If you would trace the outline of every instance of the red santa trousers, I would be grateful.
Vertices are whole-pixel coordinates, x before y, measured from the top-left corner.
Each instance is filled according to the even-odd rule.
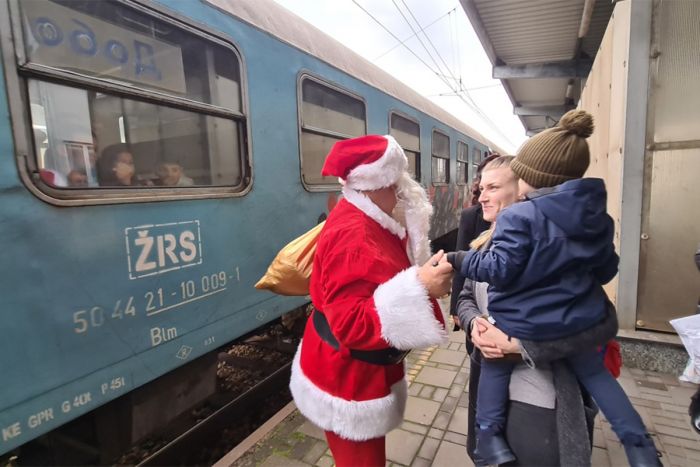
[[[345,439],[330,431],[325,431],[327,441],[337,467],[382,467],[386,465],[385,442],[385,437],[376,438],[363,441],[354,441]]]

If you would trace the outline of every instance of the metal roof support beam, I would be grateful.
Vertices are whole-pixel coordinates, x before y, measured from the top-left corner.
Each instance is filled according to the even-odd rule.
[[[626,83],[626,109],[624,115],[624,140],[622,144],[621,197],[619,207],[620,224],[619,237],[619,252],[620,260],[616,302],[620,329],[632,330],[636,328],[639,280],[643,206],[646,156],[647,118],[649,91],[650,50],[653,6],[651,1],[619,2],[614,12],[620,11],[629,16],[630,25]]]
[[[473,27],[474,31],[479,39],[488,57],[492,64],[496,64],[499,60],[476,7],[475,0],[459,0],[462,6]]]
[[[588,76],[592,66],[592,60],[580,60],[576,61],[571,61],[551,63],[546,63],[519,65],[504,65],[494,66],[492,72],[493,79],[524,79],[547,78],[584,78]]]
[[[514,114],[521,116],[548,116],[556,120],[560,118],[568,111],[574,108],[575,106],[561,105],[559,106],[518,106],[514,107]]]

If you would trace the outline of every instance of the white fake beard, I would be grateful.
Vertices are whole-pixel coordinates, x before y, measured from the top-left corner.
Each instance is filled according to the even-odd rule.
[[[404,173],[397,182],[397,194],[398,202],[392,213],[392,217],[405,227],[408,235],[407,252],[412,264],[420,266],[427,262],[432,257],[429,238],[430,220],[433,212],[433,208],[423,187],[411,177],[408,173]]]

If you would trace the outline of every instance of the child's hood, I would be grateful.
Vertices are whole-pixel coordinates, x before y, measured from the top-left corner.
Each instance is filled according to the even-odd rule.
[[[570,237],[584,237],[597,236],[604,233],[609,227],[609,223],[606,210],[607,196],[604,180],[596,178],[583,178],[569,181],[552,188],[547,188],[535,191],[528,196],[538,210],[547,218],[559,227]]]

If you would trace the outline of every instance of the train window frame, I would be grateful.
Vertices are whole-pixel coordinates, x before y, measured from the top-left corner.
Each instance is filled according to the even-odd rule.
[[[456,184],[460,186],[465,186],[469,184],[469,176],[470,160],[469,153],[469,144],[461,140],[457,140],[456,155]],[[466,149],[464,152],[467,158],[460,159],[460,145],[464,146]],[[464,175],[464,179],[460,181],[459,172],[459,168],[461,166],[463,167]]]
[[[405,153],[410,153],[415,156],[415,164],[416,172],[414,178],[417,182],[421,183],[422,179],[422,172],[421,165],[422,157],[421,148],[422,144],[421,131],[421,125],[419,119],[411,116],[398,110],[393,109],[389,111],[388,118],[388,134],[393,136],[392,131],[393,127],[392,122],[394,116],[405,119],[406,120],[417,125],[418,129],[418,146],[417,151],[413,149],[407,149],[401,146]]]
[[[28,61],[25,55],[25,41],[19,0],[11,0],[0,7],[0,46],[2,53],[15,153],[20,178],[27,189],[40,199],[50,204],[60,206],[75,206],[215,198],[236,198],[246,196],[252,189],[254,179],[247,71],[248,67],[239,47],[232,38],[154,2],[147,0],[111,0],[116,4],[170,25],[201,40],[224,48],[239,61],[240,111],[176,96],[155,90],[128,85],[122,82],[60,69]],[[234,185],[175,187],[104,187],[84,189],[80,188],[58,188],[44,182],[39,175],[39,169],[30,113],[29,84],[31,80],[75,88],[88,92],[101,92],[122,99],[194,113],[202,117],[222,118],[232,122],[238,133],[238,150],[229,161],[240,165],[240,184]]]
[[[307,183],[304,177],[304,158],[303,145],[302,141],[304,132],[339,139],[348,139],[358,137],[352,135],[340,133],[333,131],[315,127],[304,125],[302,110],[303,110],[303,85],[306,80],[310,81],[356,100],[362,103],[364,110],[364,135],[367,135],[368,127],[367,103],[364,97],[333,82],[323,78],[307,70],[301,70],[298,75],[297,82],[297,118],[299,165],[299,174],[301,183],[305,190],[311,192],[336,192],[341,191],[341,187],[340,183]]]
[[[451,179],[450,175],[451,163],[451,139],[447,132],[437,128],[433,128],[431,134],[431,182],[433,186],[449,186]],[[448,153],[446,158],[435,154],[435,139],[434,135],[437,133],[447,138]],[[435,172],[433,169],[433,159],[441,159],[446,161],[445,173],[446,177],[445,181],[435,181]]]
[[[474,144],[471,150],[470,156],[472,163],[472,169],[473,171],[472,180],[476,179],[478,168],[481,163],[484,159],[485,151],[480,148]],[[479,155],[478,159],[476,156],[477,152]]]

